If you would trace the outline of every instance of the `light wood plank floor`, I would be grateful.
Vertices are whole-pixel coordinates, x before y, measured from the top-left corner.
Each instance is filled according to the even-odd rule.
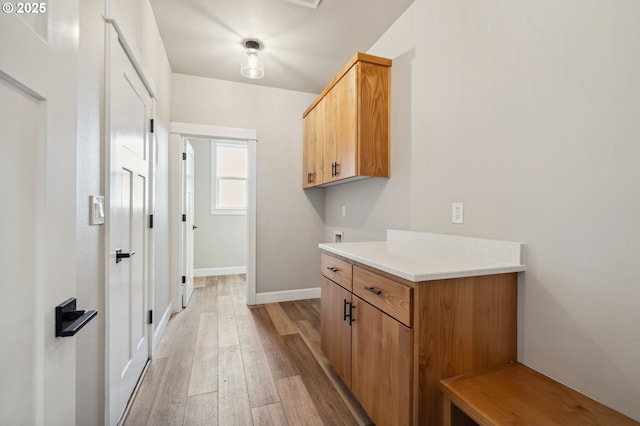
[[[244,274],[231,276],[198,278],[192,299],[187,309],[171,318],[166,333],[146,371],[124,422],[126,426],[149,425],[291,425],[370,425],[370,420],[321,353],[319,332],[320,314],[320,299],[260,305],[249,308],[245,304],[246,286]]]

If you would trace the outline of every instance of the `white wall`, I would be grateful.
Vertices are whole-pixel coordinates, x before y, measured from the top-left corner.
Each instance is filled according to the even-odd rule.
[[[239,267],[247,267],[247,215],[210,215],[211,183],[211,139],[195,138],[188,138],[194,149],[195,158],[194,207],[194,224],[198,226],[194,238],[194,270],[208,270],[220,268]]]
[[[78,284],[77,300],[80,306],[87,309],[98,309],[99,315],[75,337],[77,342],[77,381],[76,414],[77,424],[88,425],[99,425],[104,423],[105,415],[105,344],[105,290],[104,275],[105,241],[104,226],[89,226],[89,195],[104,195],[104,117],[105,23],[103,17],[108,0],[81,0],[80,5],[80,28],[78,124],[77,164],[77,262],[76,277]],[[156,319],[169,305],[168,179],[167,150],[170,97],[171,71],[148,0],[138,0],[134,2],[121,2],[117,16],[130,37],[132,46],[138,53],[141,64],[152,81],[158,100],[156,111],[156,138],[158,145],[158,169],[156,185],[156,216],[154,229],[155,247],[155,299],[152,307],[156,312]],[[139,25],[131,25],[126,17],[135,17]]]
[[[302,168],[302,113],[317,96],[312,94],[184,75],[174,73],[172,85],[172,121],[218,126],[251,129],[257,130],[257,257],[256,286],[259,293],[319,287],[319,254],[317,245],[323,238],[324,193],[320,190],[303,191],[301,182]]]
[[[98,316],[83,328],[75,338],[77,343],[76,406],[76,424],[97,425],[104,422],[105,315],[104,258],[104,226],[89,226],[89,195],[104,195],[103,169],[104,165],[103,129],[104,51],[104,22],[101,16],[104,12],[104,0],[85,0],[80,2],[80,37],[78,89],[77,199],[76,231],[77,251],[77,268],[76,273],[78,306],[84,309],[98,309]]]
[[[520,241],[526,243],[527,267],[519,285],[519,360],[640,421],[640,341],[638,337],[640,288],[636,267],[640,244],[640,127],[637,120],[640,107],[640,3],[634,0],[599,1],[595,0],[491,0],[480,2],[464,0],[417,0],[369,51],[393,59],[392,178],[387,182],[368,180],[326,189],[326,237],[336,228],[344,228],[346,240],[383,238],[383,229],[394,226],[445,233]],[[464,201],[465,225],[451,225],[451,202]],[[340,205],[347,205],[347,220],[339,218]]]

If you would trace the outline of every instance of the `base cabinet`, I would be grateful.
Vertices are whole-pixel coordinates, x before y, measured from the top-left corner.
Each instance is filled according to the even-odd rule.
[[[353,300],[354,321],[352,328],[352,362],[351,391],[376,425],[407,425],[411,423],[411,366],[413,342],[413,330],[407,327],[354,295]]]
[[[515,361],[517,345],[517,277],[515,273],[425,281],[416,283],[407,281],[350,260],[322,252],[321,322],[321,349],[376,425],[441,425],[443,421],[443,398],[438,380]]]
[[[321,305],[321,349],[336,371],[348,387],[351,383],[352,347],[351,343],[352,333],[351,327],[347,317],[348,312],[351,311],[351,293],[329,279],[322,277],[321,290],[323,303]]]

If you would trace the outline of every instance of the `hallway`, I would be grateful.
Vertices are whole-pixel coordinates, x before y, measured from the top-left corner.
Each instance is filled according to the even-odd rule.
[[[346,425],[369,424],[368,419],[321,353],[319,337],[319,299],[258,305],[250,308],[245,305],[246,284],[244,274],[230,276],[198,278],[193,296],[188,308],[172,317],[165,336],[153,357],[124,423],[128,426],[135,425]]]

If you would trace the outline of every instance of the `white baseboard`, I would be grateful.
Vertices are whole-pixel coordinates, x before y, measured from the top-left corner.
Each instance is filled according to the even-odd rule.
[[[225,275],[246,274],[247,266],[238,266],[236,267],[226,267],[210,268],[194,269],[194,277],[219,276]]]
[[[320,287],[314,288],[295,290],[282,291],[262,293],[256,293],[256,304],[273,303],[306,299],[319,298],[320,296]]]
[[[171,303],[166,309],[155,330],[153,334],[153,347],[155,350],[163,337],[166,331],[170,317],[171,313]]]

